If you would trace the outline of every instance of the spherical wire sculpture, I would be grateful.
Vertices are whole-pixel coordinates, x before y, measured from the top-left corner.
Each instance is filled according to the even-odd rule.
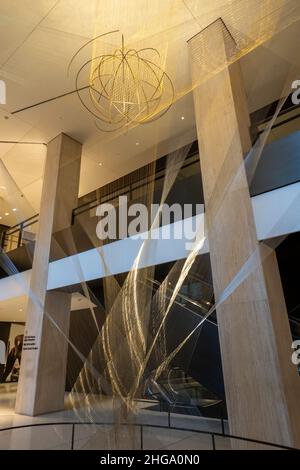
[[[121,47],[116,49],[113,53],[109,54],[98,55],[85,62],[76,73],[75,85],[78,96],[82,104],[96,119],[96,126],[103,131],[114,131],[126,126],[149,123],[159,118],[169,110],[174,100],[174,88],[171,80],[167,73],[157,63],[160,59],[160,53],[155,48],[145,48],[138,50],[131,48],[125,49],[123,34]],[[90,77],[88,87],[80,87],[82,76],[86,74],[89,67]],[[69,65],[69,69],[77,55],[88,45],[105,35],[101,35],[85,44],[73,57]]]

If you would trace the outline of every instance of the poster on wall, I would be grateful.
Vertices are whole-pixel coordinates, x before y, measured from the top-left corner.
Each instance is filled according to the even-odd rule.
[[[19,377],[23,344],[24,332],[25,323],[20,323],[0,322],[0,383],[11,382],[17,382]]]

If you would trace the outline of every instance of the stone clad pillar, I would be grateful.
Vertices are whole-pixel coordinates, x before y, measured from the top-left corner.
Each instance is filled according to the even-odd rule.
[[[48,144],[40,211],[38,233],[35,248],[28,301],[22,359],[16,404],[16,412],[21,414],[34,415],[63,409],[65,388],[67,351],[68,344],[66,339],[69,333],[69,325],[71,294],[61,291],[47,291],[48,271],[52,234],[69,226],[71,222],[72,209],[77,206],[79,183],[81,156],[81,144],[65,134],[60,134]]]
[[[194,102],[205,203],[207,228],[216,303],[227,286],[233,285],[234,289],[217,308],[217,312],[230,432],[235,435],[300,447],[300,380],[296,368],[291,361],[291,336],[281,282],[275,253],[265,245],[258,242],[248,185],[244,165],[244,157],[251,147],[247,104],[238,61],[229,63],[236,47],[233,38],[220,18],[188,41],[190,56]]]

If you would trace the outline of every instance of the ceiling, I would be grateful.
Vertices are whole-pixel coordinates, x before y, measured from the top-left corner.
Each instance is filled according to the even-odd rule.
[[[0,302],[0,322],[26,322],[26,310],[28,297],[24,295],[19,297],[14,298]],[[71,298],[71,311],[81,310],[85,310],[90,309],[97,306],[92,302],[85,296],[78,292],[73,292]]]
[[[298,0],[150,0],[61,0],[0,0],[0,79],[5,80],[7,91],[6,105],[0,105],[0,140],[17,143],[0,143],[0,223],[12,225],[37,213],[39,208],[46,148],[44,144],[63,131],[83,143],[83,151],[80,184],[80,195],[85,194],[196,138],[187,41],[192,36],[221,16],[234,35],[248,39],[241,61],[250,112],[271,102],[285,93],[290,74],[299,68],[300,60],[290,44],[299,44],[300,37]],[[165,69],[172,79],[175,89],[175,101],[170,111],[153,123],[111,133],[104,133],[98,130],[92,117],[82,106],[76,93],[21,111],[27,107],[73,90],[76,67],[96,54],[120,46],[120,33],[124,34],[126,44],[137,49],[153,47],[159,50]],[[81,61],[76,60],[69,76],[66,70],[72,57],[86,42],[100,34],[116,29],[121,32],[104,38],[97,45],[85,48]]]

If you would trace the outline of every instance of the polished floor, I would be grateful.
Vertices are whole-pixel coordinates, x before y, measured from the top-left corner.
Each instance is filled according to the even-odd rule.
[[[99,399],[99,397],[68,394],[66,398],[64,411],[33,417],[15,414],[14,409],[17,385],[8,383],[0,385],[0,449],[49,449],[58,450],[71,448],[73,427],[72,423],[77,422],[74,428],[73,445],[74,449],[95,449],[99,450],[128,449],[140,449],[142,444],[143,449],[156,450],[160,449],[179,450],[201,450],[212,448],[212,439],[210,435],[193,432],[184,429],[221,432],[220,420],[208,419],[202,417],[173,414],[169,418],[168,413],[149,410],[149,402],[139,402],[135,413],[132,417],[129,424],[116,424],[120,421],[116,413],[117,405],[108,398]],[[217,449],[230,449],[230,439],[216,436],[215,443]],[[43,423],[43,426],[38,426],[9,430],[4,428]],[[170,419],[171,428],[167,428]],[[141,424],[147,425],[141,430]],[[155,427],[164,425],[166,428]],[[180,429],[171,429],[175,427]]]

